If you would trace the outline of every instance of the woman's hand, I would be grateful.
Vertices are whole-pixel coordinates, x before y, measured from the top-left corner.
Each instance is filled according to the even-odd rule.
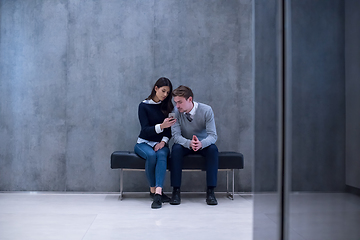
[[[161,149],[165,146],[165,142],[161,141],[162,142],[158,143],[154,146],[154,150],[155,152]]]
[[[161,129],[169,128],[170,127],[176,123],[176,118],[172,118],[173,117],[169,118],[165,118],[162,124],[160,124]]]

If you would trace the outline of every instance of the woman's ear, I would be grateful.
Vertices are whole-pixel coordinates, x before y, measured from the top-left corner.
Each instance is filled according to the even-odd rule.
[[[157,91],[158,89],[157,85],[156,87],[155,85],[154,90]]]

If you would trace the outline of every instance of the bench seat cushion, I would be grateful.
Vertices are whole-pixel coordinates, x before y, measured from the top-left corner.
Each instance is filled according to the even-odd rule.
[[[140,170],[145,168],[145,161],[133,152],[127,151],[114,151],[111,156],[111,169],[117,169],[121,168],[126,169],[140,169]],[[244,169],[244,163],[243,154],[236,152],[219,152],[219,169]],[[192,154],[194,155],[189,155],[184,158],[183,165],[183,169],[192,170],[205,170],[206,163],[204,158],[198,154]],[[168,160],[168,169],[170,168]]]

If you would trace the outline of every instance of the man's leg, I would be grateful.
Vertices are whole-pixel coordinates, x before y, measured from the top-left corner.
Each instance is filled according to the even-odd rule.
[[[207,177],[206,175],[207,185],[209,187],[214,187],[214,189],[217,185],[218,164],[218,149],[216,145],[215,144],[211,144],[211,145],[204,149],[202,149],[201,154],[205,157],[206,161],[206,167]]]
[[[183,150],[183,148],[182,146],[178,144],[174,144],[172,147],[170,163],[171,181],[171,186],[174,187],[180,188],[181,184],[182,172]]]
[[[207,190],[207,196],[206,201],[208,205],[217,205],[217,201],[215,197],[214,190],[214,189],[217,185],[218,162],[218,149],[216,145],[215,144],[211,144],[211,145],[199,151],[199,153],[206,158],[206,170]]]
[[[170,165],[171,164],[170,170],[171,172],[171,186],[173,187],[173,191],[171,201],[170,199],[170,204],[175,205],[176,205],[180,204],[181,200],[180,192],[182,173],[182,169],[183,157],[189,154],[190,150],[183,147],[182,145],[178,144],[174,144],[172,148],[171,155]]]

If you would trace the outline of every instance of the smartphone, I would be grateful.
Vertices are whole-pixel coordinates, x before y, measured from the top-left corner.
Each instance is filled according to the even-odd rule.
[[[169,113],[168,116],[170,118],[175,118],[175,113]]]

